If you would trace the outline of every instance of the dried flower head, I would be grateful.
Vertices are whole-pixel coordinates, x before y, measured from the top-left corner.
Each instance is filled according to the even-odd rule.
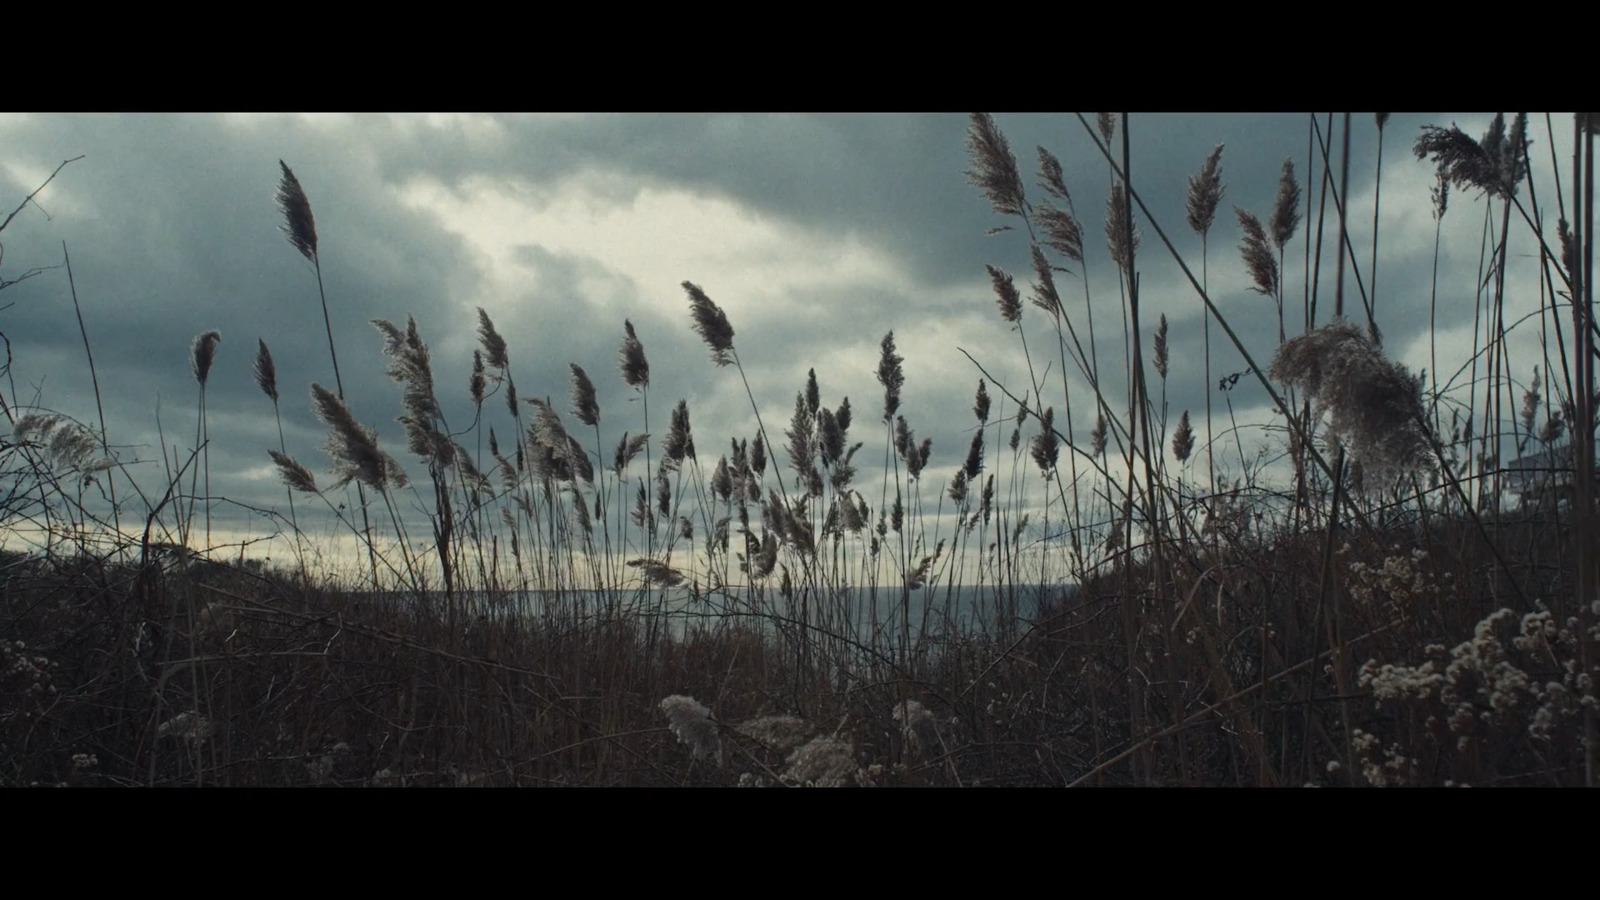
[[[1420,379],[1387,359],[1363,329],[1340,318],[1284,343],[1279,348],[1270,371],[1271,377],[1301,388],[1311,400],[1330,413],[1332,433],[1363,463],[1368,472],[1385,479],[1400,472],[1424,469],[1431,465]]]
[[[1276,296],[1278,284],[1278,268],[1276,259],[1270,249],[1265,229],[1255,215],[1235,206],[1237,218],[1244,232],[1244,238],[1239,249],[1254,283],[1254,291],[1269,296]]]
[[[1033,439],[1030,445],[1031,454],[1045,478],[1051,477],[1057,465],[1059,454],[1059,440],[1053,428],[1053,408],[1047,408],[1040,420],[1040,431]]]
[[[191,345],[191,365],[194,376],[202,387],[206,384],[210,369],[214,361],[216,344],[221,340],[220,332],[213,330],[202,333],[195,338]]]
[[[469,379],[469,393],[475,405],[481,407],[485,395],[487,384],[482,352],[476,348],[473,353],[473,365]]]
[[[1187,461],[1192,453],[1194,445],[1194,437],[1187,409],[1181,414],[1179,422],[1172,439],[1172,450],[1175,458],[1181,463]]]
[[[1141,235],[1136,226],[1130,226],[1130,212],[1126,195],[1121,184],[1117,184],[1112,187],[1107,204],[1107,214],[1105,229],[1110,254],[1114,262],[1126,273],[1141,241]],[[1130,227],[1132,227],[1130,245]]]
[[[986,382],[981,378],[976,392],[973,410],[980,424],[986,424],[989,417],[991,403],[989,395],[986,389]]]
[[[1107,424],[1103,412],[1097,416],[1096,424],[1091,431],[1091,450],[1093,456],[1098,457],[1104,454],[1107,441]]]
[[[334,473],[338,479],[334,488],[341,487],[353,480],[380,491],[393,487],[404,487],[409,483],[403,471],[391,457],[378,448],[376,432],[360,425],[335,393],[318,384],[313,384],[311,390],[316,415],[331,429],[327,449],[334,462]]]
[[[972,113],[967,137],[967,145],[972,167],[966,173],[971,184],[981,189],[988,198],[996,214],[1023,216],[1026,202],[1016,160],[1004,135],[1000,132],[991,115],[984,113]]]
[[[1114,113],[1108,112],[1099,112],[1097,115],[1097,127],[1103,138],[1108,144],[1112,139],[1116,130],[1116,118]]]
[[[278,468],[281,480],[292,490],[309,493],[318,493],[314,476],[310,470],[292,458],[278,451],[269,450],[269,455]]]
[[[1002,316],[1006,321],[1014,323],[1020,320],[1022,309],[1020,294],[1011,275],[992,265],[985,265],[991,277],[992,286],[996,295],[996,302]]]
[[[1208,233],[1225,190],[1220,174],[1220,159],[1224,148],[1224,144],[1218,144],[1208,156],[1198,173],[1190,177],[1187,204],[1187,220],[1192,230],[1203,237]]]
[[[506,341],[497,331],[485,310],[479,306],[477,311],[479,319],[478,335],[488,367],[504,375],[509,365]]]
[[[631,387],[640,388],[649,387],[649,366],[641,343],[637,338],[630,320],[625,320],[625,336],[619,351],[619,363],[624,381]]]
[[[695,329],[711,350],[713,360],[720,366],[732,365],[734,352],[733,339],[735,333],[724,312],[697,286],[685,280],[682,285],[690,297],[692,315]]]
[[[1293,235],[1299,223],[1301,215],[1299,209],[1301,191],[1296,181],[1292,158],[1286,158],[1281,169],[1278,191],[1270,224],[1273,240],[1280,253]]]
[[[1515,194],[1519,182],[1526,172],[1526,113],[1518,113],[1508,136],[1505,126],[1504,113],[1496,115],[1481,141],[1474,141],[1454,125],[1447,129],[1429,125],[1424,127],[1414,147],[1414,154],[1419,160],[1430,158],[1457,188],[1473,187],[1484,191],[1495,197],[1508,198]]]
[[[883,422],[890,422],[894,417],[900,403],[900,396],[904,383],[904,376],[902,366],[903,358],[897,354],[893,331],[889,331],[883,338],[880,347],[880,361],[877,371],[877,378],[884,387],[885,392]]]
[[[312,209],[300,183],[288,166],[280,159],[282,174],[275,196],[275,201],[285,221],[280,227],[292,245],[309,261],[316,262],[318,241]]]
[[[1436,173],[1435,185],[1429,189],[1433,208],[1433,214],[1436,221],[1441,220],[1447,209],[1450,184],[1450,180],[1446,171],[1441,167]]]
[[[671,695],[661,701],[660,708],[668,720],[670,729],[684,745],[690,748],[695,759],[715,760],[720,766],[722,759],[722,747],[717,725],[706,707],[691,697],[680,695]]]
[[[570,364],[572,375],[572,411],[575,417],[584,424],[594,428],[599,425],[600,413],[596,397],[596,389],[583,368],[575,364]]]
[[[276,383],[275,365],[267,346],[262,339],[258,339],[258,350],[253,367],[253,375],[260,389],[276,404],[279,398]]]
[[[1160,316],[1158,328],[1153,338],[1153,344],[1154,366],[1159,376],[1163,379],[1167,378],[1169,363],[1168,327],[1167,319],[1164,313]]]

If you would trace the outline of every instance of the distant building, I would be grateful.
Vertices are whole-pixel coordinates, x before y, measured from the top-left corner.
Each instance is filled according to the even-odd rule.
[[[1499,472],[1504,491],[1517,493],[1526,507],[1547,504],[1558,504],[1571,496],[1575,480],[1574,452],[1572,444],[1568,442],[1549,449],[1520,457],[1507,463]]]

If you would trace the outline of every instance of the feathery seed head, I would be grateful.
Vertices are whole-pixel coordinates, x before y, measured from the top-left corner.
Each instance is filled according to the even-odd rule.
[[[275,365],[264,340],[258,338],[258,349],[253,368],[253,375],[260,389],[276,404],[279,398],[276,383]]]
[[[574,363],[570,365],[572,373],[572,395],[573,413],[582,423],[591,427],[597,426],[601,417],[596,396],[596,389],[583,368]]]
[[[1135,225],[1132,231],[1132,245],[1129,244],[1130,212],[1127,198],[1121,184],[1117,184],[1112,187],[1107,204],[1107,215],[1105,228],[1109,251],[1114,262],[1126,273],[1129,269],[1133,256],[1141,242],[1141,234]]]
[[[1187,202],[1187,219],[1191,229],[1201,236],[1205,236],[1213,223],[1216,211],[1226,187],[1221,180],[1220,159],[1224,148],[1224,144],[1218,144],[1208,156],[1198,173],[1190,177]]]
[[[191,346],[191,365],[194,376],[203,388],[204,387],[214,360],[216,344],[221,340],[220,332],[213,330],[202,333],[194,339]]]
[[[1436,173],[1435,185],[1429,189],[1432,202],[1434,219],[1441,220],[1447,209],[1450,181],[1448,174],[1442,166]]]
[[[993,209],[997,214],[1023,216],[1026,202],[1016,160],[1007,141],[990,115],[986,113],[972,113],[967,138],[967,145],[972,167],[966,173],[970,184],[981,189],[990,201]]]
[[[892,420],[900,405],[900,394],[904,384],[904,376],[902,368],[903,358],[897,354],[893,332],[889,331],[883,338],[880,347],[880,361],[877,371],[877,378],[884,387],[885,393],[883,421],[888,422]]]
[[[488,367],[504,375],[509,366],[506,342],[497,331],[485,310],[479,306],[478,311],[479,324],[477,332]]]
[[[1237,218],[1245,234],[1239,250],[1254,283],[1254,291],[1268,296],[1276,296],[1278,281],[1277,261],[1270,249],[1265,229],[1255,215],[1235,206]]]
[[[269,450],[269,455],[278,468],[281,480],[292,490],[308,493],[318,493],[314,476],[310,470],[292,458],[278,451]]]
[[[376,433],[360,425],[336,394],[319,384],[313,384],[311,389],[316,415],[331,429],[327,449],[334,463],[334,473],[338,479],[334,488],[340,487],[354,480],[381,492],[391,487],[406,487],[408,481],[403,471],[391,457],[378,448]]]
[[[1097,126],[1104,140],[1109,144],[1115,134],[1117,121],[1115,114],[1110,112],[1099,112],[1097,115]]]
[[[975,415],[981,425],[986,425],[989,417],[991,404],[990,397],[986,389],[986,384],[984,380],[980,379],[975,398],[975,403],[973,409]]]
[[[690,297],[692,315],[695,329],[711,350],[712,357],[718,366],[732,365],[734,348],[733,343],[734,331],[725,314],[699,287],[685,280],[682,285]]]
[[[481,407],[485,395],[486,385],[485,367],[481,350],[475,349],[473,353],[473,366],[469,381],[469,393],[475,405]]]
[[[619,363],[624,381],[631,387],[644,388],[649,384],[649,366],[641,343],[637,338],[630,320],[625,320],[625,336],[619,351]]]
[[[1032,286],[1031,301],[1038,307],[1058,318],[1062,315],[1062,305],[1054,283],[1052,269],[1040,247],[1036,244],[1031,247],[1032,262],[1037,280]]]
[[[1175,458],[1181,463],[1186,462],[1192,453],[1194,445],[1194,437],[1187,409],[1181,414],[1179,422],[1172,439],[1172,450]]]
[[[280,227],[292,245],[309,261],[316,262],[318,241],[312,209],[302,187],[290,168],[280,159],[282,174],[275,196],[275,201],[285,221]]]
[[[1164,312],[1160,317],[1158,328],[1153,338],[1154,366],[1159,376],[1163,379],[1167,378],[1169,362],[1168,331],[1168,322]]]
[[[1270,224],[1275,245],[1281,252],[1294,233],[1300,221],[1299,203],[1301,198],[1301,191],[1296,181],[1292,158],[1285,158],[1280,175],[1279,187]]]
[[[1271,377],[1303,389],[1309,398],[1331,414],[1331,433],[1344,442],[1370,473],[1383,477],[1429,467],[1429,440],[1424,427],[1425,416],[1420,379],[1387,359],[1362,328],[1337,318],[1322,327],[1285,342],[1278,350],[1270,371]]]
[[[997,304],[1002,316],[1006,321],[1015,323],[1020,320],[1022,308],[1020,294],[1015,286],[1011,275],[992,265],[986,265],[997,300]]]
[[[1050,478],[1056,467],[1059,456],[1059,440],[1053,429],[1053,407],[1048,407],[1040,419],[1040,431],[1034,438],[1030,445],[1031,455],[1045,477]]]

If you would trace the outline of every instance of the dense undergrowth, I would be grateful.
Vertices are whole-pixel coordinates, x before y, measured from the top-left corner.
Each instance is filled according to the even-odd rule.
[[[329,431],[332,482],[283,443],[268,449],[289,490],[278,518],[294,563],[270,566],[211,540],[205,387],[216,352],[215,332],[196,337],[191,362],[199,389],[194,442],[171,455],[163,484],[138,486],[99,427],[1,395],[11,431],[0,452],[0,785],[1581,785],[1594,781],[1597,616],[1593,512],[1593,325],[1588,298],[1592,136],[1579,116],[1570,212],[1542,213],[1532,194],[1526,118],[1500,119],[1480,141],[1454,130],[1424,129],[1414,153],[1438,166],[1435,219],[1445,216],[1451,187],[1490,207],[1496,268],[1477,297],[1484,328],[1464,383],[1422,381],[1385,355],[1373,266],[1348,240],[1335,118],[1312,118],[1314,190],[1303,192],[1288,162],[1268,221],[1238,210],[1242,258],[1258,292],[1277,302],[1278,345],[1245,347],[1206,288],[1206,242],[1224,194],[1219,146],[1191,181],[1186,225],[1201,238],[1202,260],[1184,260],[1144,204],[1114,117],[1079,120],[1108,165],[1107,259],[1093,260],[1058,161],[1041,147],[1034,199],[996,122],[980,114],[968,128],[972,180],[1034,260],[1027,300],[1010,272],[988,268],[1002,322],[1020,335],[1016,360],[974,360],[973,442],[941,463],[899,402],[905,378],[892,332],[881,341],[877,384],[829,406],[813,371],[780,431],[752,404],[751,430],[713,458],[695,439],[685,402],[651,421],[649,361],[631,322],[619,334],[618,374],[639,396],[639,421],[609,450],[588,369],[573,364],[569,409],[517,395],[510,349],[481,309],[468,425],[452,428],[435,393],[430,352],[416,325],[375,321],[389,373],[404,397],[404,463],[348,409],[329,337],[334,387],[312,386],[312,404]],[[1150,265],[1180,266],[1204,310],[1207,383],[1214,344],[1238,352],[1281,413],[1255,444],[1209,407],[1168,418],[1168,324],[1141,320],[1138,272]],[[1538,253],[1542,358],[1510,359],[1504,281],[1510,242]],[[685,281],[692,323],[726,376],[744,378],[733,326],[705,289]],[[322,279],[315,220],[301,183],[284,165],[278,198],[286,235]],[[1285,312],[1285,247],[1310,241],[1300,333]],[[354,555],[309,546],[302,518],[338,516]],[[1120,274],[1115,298],[1076,289],[1064,279],[1108,262]],[[264,407],[279,408],[278,372],[264,341],[254,363]],[[1536,470],[1499,458],[1506,447],[1548,454]],[[1532,363],[1545,377],[1513,381]]]

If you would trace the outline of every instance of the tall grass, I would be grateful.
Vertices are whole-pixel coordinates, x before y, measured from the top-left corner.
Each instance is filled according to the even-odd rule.
[[[1447,192],[1498,213],[1483,226],[1495,259],[1463,377],[1443,378],[1431,339],[1428,379],[1409,372],[1382,342],[1376,292],[1378,205],[1365,261],[1350,234],[1351,118],[1311,120],[1308,158],[1283,162],[1268,220],[1238,208],[1239,276],[1274,305],[1277,341],[1253,346],[1235,325],[1257,299],[1214,295],[1209,249],[1224,192],[1218,143],[1183,197],[1191,247],[1155,215],[1131,162],[1138,117],[1081,115],[1081,152],[1103,156],[1110,180],[1104,261],[1117,270],[1115,295],[1087,276],[1102,251],[1088,245],[1059,157],[1040,147],[1035,198],[997,121],[971,117],[967,176],[1032,262],[1028,280],[973,260],[1020,352],[1009,358],[959,357],[978,380],[966,446],[938,448],[916,429],[969,411],[918,408],[894,331],[878,340],[877,384],[831,384],[810,370],[781,431],[770,431],[735,343],[735,323],[698,283],[684,280],[689,326],[746,390],[752,428],[734,436],[695,435],[686,399],[652,432],[645,338],[625,319],[615,375],[642,401],[635,423],[599,406],[598,360],[570,360],[568,383],[519,392],[507,343],[481,308],[467,389],[473,421],[449,423],[427,339],[415,321],[379,320],[362,359],[383,364],[404,408],[394,438],[362,424],[344,395],[309,201],[286,165],[277,198],[287,237],[317,273],[335,387],[278,367],[260,340],[252,372],[278,417],[279,384],[302,382],[324,427],[331,479],[321,481],[283,432],[267,454],[287,489],[295,568],[275,568],[211,541],[206,392],[218,336],[202,334],[190,354],[200,391],[194,447],[176,448],[160,491],[144,492],[93,429],[0,392],[13,433],[0,452],[5,483],[0,734],[3,784],[1138,784],[1592,784],[1596,621],[1593,502],[1592,136],[1580,119],[1570,178],[1572,218],[1549,240],[1533,192],[1523,116],[1481,137],[1428,127],[1413,154],[1436,166],[1434,279]],[[1517,385],[1505,278],[1514,243],[1532,249],[1549,298],[1537,308],[1543,367]],[[324,506],[367,567],[352,577],[303,531],[296,496]],[[1196,342],[1143,291],[1145,271],[1181,275],[1201,311]],[[1209,394],[1255,383],[1282,418],[1270,427],[1214,420]],[[1191,364],[1206,372],[1204,445],[1194,409],[1169,409],[1169,373]],[[132,490],[141,527],[124,532],[114,503],[84,492],[116,478]],[[1121,354],[1097,345],[1092,319],[1112,304],[1125,327]],[[1500,458],[1502,451],[1550,451],[1540,471]],[[1295,276],[1306,300],[1299,328],[1284,315]],[[1216,376],[1211,363],[1237,354],[1244,371]],[[1296,163],[1332,207],[1301,192]],[[355,483],[359,518],[341,499]],[[1076,273],[1083,298],[1057,282]]]

